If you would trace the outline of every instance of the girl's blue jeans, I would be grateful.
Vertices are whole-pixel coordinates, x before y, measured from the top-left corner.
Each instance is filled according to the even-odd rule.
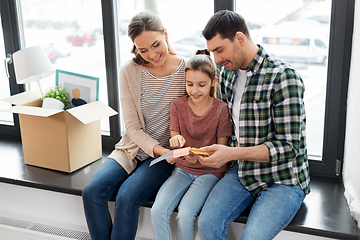
[[[238,165],[234,165],[228,172],[214,187],[204,205],[199,217],[198,224],[201,239],[206,240],[210,239],[214,240],[223,239],[227,239],[226,233],[229,225],[245,210],[252,205],[244,231],[241,240],[255,239],[258,240],[272,239],[283,229],[289,224],[300,207],[305,197],[305,194],[299,185],[293,186],[279,185],[275,185],[262,191],[258,197],[254,197],[250,192],[246,190],[240,182],[238,176]]]
[[[170,175],[173,169],[173,165],[169,164],[165,161],[162,161],[149,168],[152,157],[142,162],[138,161],[138,167],[129,175],[122,167],[122,166],[113,159],[108,158],[99,168],[84,187],[82,195],[86,220],[92,240],[126,240],[135,239],[138,223],[139,207],[156,193],[162,184]],[[108,207],[108,202],[115,196],[115,205],[114,218],[112,221]]]
[[[179,168],[175,168],[172,174],[160,189],[156,197],[156,199],[151,210],[151,215],[155,240],[165,240],[172,239],[169,220],[174,209],[178,206],[177,223],[178,223],[177,240],[190,240],[194,238],[195,228],[195,221],[209,193],[213,187],[220,179],[212,174],[198,175],[190,174],[185,172]]]

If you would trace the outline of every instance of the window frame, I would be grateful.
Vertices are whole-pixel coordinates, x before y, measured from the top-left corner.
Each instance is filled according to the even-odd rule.
[[[118,32],[116,31],[118,25],[117,10],[117,4],[116,0],[101,0],[102,7],[103,29],[105,59],[106,73],[107,85],[108,101],[108,105],[118,112],[118,114],[109,118],[110,130],[110,136],[102,136],[102,142],[103,148],[108,149],[113,149],[115,144],[120,140],[121,136],[120,103],[119,92],[118,75],[118,71],[120,64],[119,50],[118,39]]]
[[[0,1],[0,13],[1,17],[5,51],[6,56],[2,56],[5,58],[9,54],[13,53],[20,49],[20,43],[19,26],[17,17],[16,13],[17,11],[15,2],[10,0]],[[15,137],[20,138],[19,118],[17,114],[13,114],[14,122],[14,126],[0,125],[0,134]],[[14,69],[12,64],[9,64],[8,67],[10,78],[9,77],[10,94],[14,95],[19,93],[25,91],[25,85],[18,85],[16,82]]]
[[[332,4],[328,66],[328,73],[325,116],[323,143],[323,157],[322,161],[317,161],[309,159],[311,175],[323,175],[333,177],[341,177],[341,169],[343,158],[344,150],[346,119],[346,106],[350,66],[352,43],[352,37],[354,21],[354,10],[355,0],[332,0]],[[121,135],[119,90],[118,81],[118,70],[120,65],[119,50],[119,43],[117,33],[117,13],[116,0],[101,0],[102,8],[103,28],[106,74],[107,80],[108,102],[109,106],[116,110],[119,114],[110,118],[110,136],[102,136],[103,144],[103,149],[113,149],[115,143],[120,139]],[[0,0],[0,11],[3,30],[6,55],[11,54],[20,49],[21,45],[21,37],[20,24],[18,18],[18,0]],[[17,114],[14,114],[14,126],[0,125],[0,134],[20,138],[19,122]],[[25,91],[25,86],[16,84],[14,71],[12,63],[9,67],[10,76],[9,80],[11,96]],[[225,9],[235,10],[235,0],[214,0],[214,11]]]
[[[324,129],[323,148],[323,157],[322,161],[312,161],[310,158],[310,172],[314,175],[337,177],[341,177],[344,151],[346,120],[346,109],[350,69],[352,46],[352,37],[353,33],[355,0],[332,0],[332,5],[330,27],[329,44],[328,67],[327,73],[328,77],[327,85]]]

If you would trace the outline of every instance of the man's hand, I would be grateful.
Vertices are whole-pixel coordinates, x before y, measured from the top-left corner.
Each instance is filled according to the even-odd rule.
[[[186,141],[185,140],[183,136],[179,135],[176,135],[172,137],[169,141],[170,144],[170,148],[174,149],[181,148],[183,147]]]
[[[227,146],[218,144],[216,144],[206,147],[200,148],[200,150],[207,152],[211,155],[209,156],[204,156],[198,155],[198,159],[203,166],[206,166],[214,168],[219,168],[226,164],[228,162],[232,160],[231,157],[230,152],[232,148]]]

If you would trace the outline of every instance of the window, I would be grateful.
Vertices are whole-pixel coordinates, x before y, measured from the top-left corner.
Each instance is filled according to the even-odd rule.
[[[342,161],[344,138],[346,99],[350,60],[354,7],[354,0],[320,0],[316,1],[306,0],[273,0],[269,1],[259,0],[215,0],[210,5],[208,0],[194,1],[189,0],[183,1],[161,0],[144,1],[96,0],[83,1],[79,0],[68,1],[64,0],[51,1],[47,0],[0,0],[0,11],[4,45],[3,58],[25,46],[38,43],[39,38],[44,43],[49,42],[54,44],[68,36],[85,39],[89,42],[76,42],[73,38],[70,56],[59,57],[53,61],[57,68],[100,77],[101,81],[101,100],[108,104],[120,113],[118,83],[118,72],[120,64],[131,58],[131,41],[127,35],[127,25],[134,14],[145,9],[153,11],[158,14],[169,33],[169,42],[178,53],[189,58],[195,50],[206,46],[204,39],[200,37],[200,32],[214,11],[222,9],[232,9],[243,15],[247,21],[253,38],[259,33],[258,43],[262,44],[267,40],[269,51],[273,46],[276,55],[277,45],[297,49],[298,56],[290,55],[284,56],[298,69],[304,80],[307,94],[305,99],[308,123],[308,143],[311,173],[335,176],[336,159]],[[280,35],[282,31],[274,28],[277,35],[260,36],[266,27],[288,26],[292,28],[300,29],[299,23],[323,26],[326,38],[320,37],[317,33],[286,36]],[[107,136],[103,136],[103,147],[112,149],[120,137],[120,114],[106,121]],[[10,77],[8,82],[2,80],[0,86],[1,94],[12,95],[25,91],[25,86],[16,84],[13,67],[10,63],[9,68]],[[0,121],[0,133],[15,136],[20,134],[17,116],[13,116],[13,125],[7,125]],[[284,16],[285,13],[290,13],[300,9],[303,4],[316,5],[327,5],[323,7],[313,7],[311,11],[305,11],[296,18],[292,15]],[[317,53],[307,59],[300,55],[304,48],[312,46],[316,49]],[[88,33],[72,34],[76,30],[90,30],[96,42],[90,42]],[[40,82],[45,85],[46,79]],[[37,43],[31,43],[34,38]]]
[[[254,41],[262,46],[269,53],[274,55],[280,59],[291,64],[299,72],[303,79],[305,86],[305,106],[307,117],[307,140],[308,154],[309,158],[321,161],[323,149],[323,137],[327,75],[327,66],[329,37],[331,6],[331,0],[318,1],[290,0],[292,1],[276,0],[258,0],[254,1],[246,0],[236,0],[236,11],[240,13],[249,24],[250,34]],[[253,5],[265,7],[260,9],[252,7]],[[270,11],[273,14],[265,14]]]
[[[329,105],[329,101],[344,101],[346,94],[335,100],[332,93],[334,85],[338,85],[340,89],[347,86],[349,65],[343,66],[343,76],[338,78],[333,75],[333,67],[336,62],[348,63],[351,47],[346,49],[339,59],[335,59],[336,49],[346,47],[333,45],[334,41],[342,41],[339,39],[341,21],[335,21],[335,18],[350,19],[354,8],[349,0],[341,10],[338,7],[340,1],[322,0],[293,0],[289,1],[281,0],[258,0],[254,1],[244,0],[236,0],[236,11],[244,17],[250,29],[250,34],[255,42],[263,46],[266,51],[291,64],[302,76],[305,86],[305,106],[307,117],[307,146],[311,172],[324,174],[326,172],[333,176],[336,171],[336,159],[341,160],[343,141],[337,134],[343,134],[343,129],[337,130],[329,128],[329,123],[337,117],[328,114],[334,110],[333,105]],[[351,35],[344,34],[352,30],[352,22],[342,26],[343,40],[349,37],[351,42]],[[338,108],[338,114],[345,109],[344,105]],[[336,154],[331,155],[330,151]],[[253,6],[262,6],[261,8]]]
[[[115,1],[108,1],[104,2],[99,0],[84,1],[78,0],[72,1],[60,0],[56,1],[40,0],[33,1],[23,0],[5,0],[0,2],[1,19],[4,34],[5,54],[12,54],[22,48],[38,45],[42,46],[48,53],[49,58],[53,62],[54,68],[92,76],[100,78],[100,100],[107,104],[115,110],[119,111],[119,99],[117,93],[117,72],[118,65],[115,41],[116,35],[114,20],[114,15],[116,7]],[[114,116],[109,119],[102,120],[103,148],[112,148],[120,138],[119,124],[120,126],[119,116]],[[16,84],[13,64],[8,64],[10,75],[9,80],[11,95],[33,88],[32,84],[26,86]],[[14,125],[12,129],[0,124],[0,132],[9,135],[20,136],[17,114],[14,114]],[[55,74],[46,79],[42,79],[40,83],[43,89],[54,84]],[[104,9],[106,13],[106,18],[102,17]],[[108,36],[103,37],[104,30]]]
[[[170,45],[177,53],[185,57],[190,58],[197,50],[206,48],[206,43],[204,39],[201,35],[201,32],[207,21],[210,18],[214,11],[214,6],[206,0],[200,0],[196,1],[188,0],[180,1],[166,0],[158,1],[160,0],[145,1],[145,5],[139,4],[135,1],[122,1],[118,0],[118,4],[119,26],[121,54],[120,53],[122,63],[132,58],[132,56],[130,52],[133,44],[127,34],[127,26],[132,17],[137,13],[144,10],[150,11],[158,15],[168,32]]]
[[[102,22],[101,1],[96,0],[78,1],[80,0],[73,1],[59,0],[55,2],[51,0],[20,0],[20,11],[23,29],[23,47],[42,46],[46,52],[55,69],[63,70],[95,77],[100,78],[99,100],[107,104],[108,103],[106,77],[104,41],[103,36]],[[52,75],[40,81],[43,91],[55,85],[55,75]],[[101,122],[102,135],[109,135],[109,119],[102,119]],[[29,88],[37,87],[34,82]]]

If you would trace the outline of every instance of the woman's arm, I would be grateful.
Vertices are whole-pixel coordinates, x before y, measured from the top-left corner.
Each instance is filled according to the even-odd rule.
[[[157,156],[161,156],[165,154],[171,150],[168,149],[163,147],[159,144],[158,144],[154,146],[153,151],[156,157]]]
[[[153,157],[157,154],[160,155],[165,152],[165,148],[160,146],[159,142],[154,139],[144,132],[144,122],[140,119],[140,115],[142,116],[140,104],[141,84],[141,70],[142,68],[131,63],[129,63],[121,69],[119,78],[120,82],[120,97],[123,116],[125,126],[127,135],[142,149],[149,155]]]

